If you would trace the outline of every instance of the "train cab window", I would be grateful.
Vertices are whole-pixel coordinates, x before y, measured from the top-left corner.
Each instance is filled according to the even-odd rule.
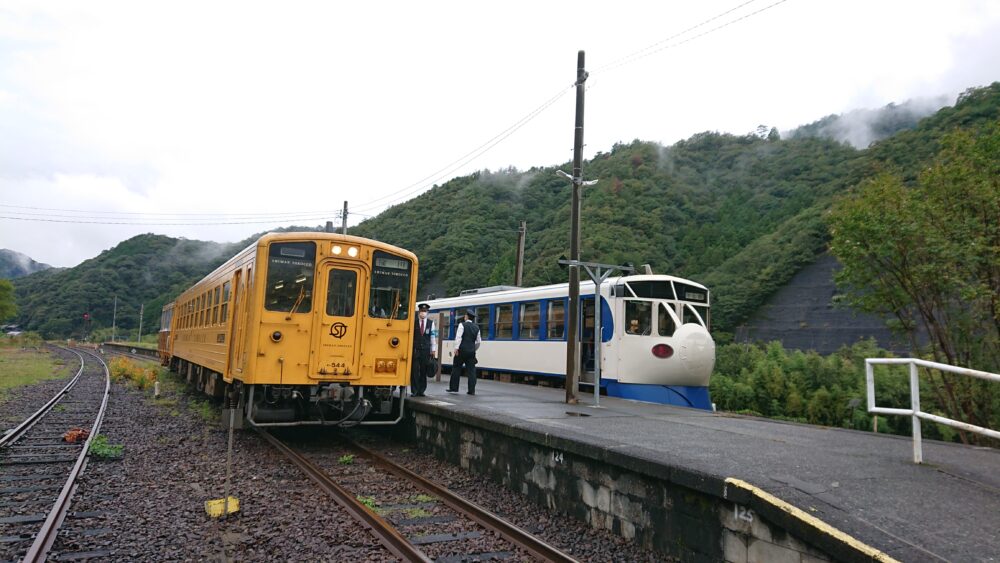
[[[495,338],[508,339],[512,338],[513,328],[513,305],[509,304],[496,306],[495,333]]]
[[[678,300],[687,301],[692,301],[698,303],[708,303],[708,293],[706,289],[680,282],[674,282],[676,289]]]
[[[628,282],[628,285],[636,297],[651,299],[674,299],[674,293],[670,281],[666,280],[652,280],[648,281],[634,281]]]
[[[410,260],[376,249],[373,253],[371,286],[369,304],[369,316],[376,318],[382,318],[406,320],[409,315],[409,295],[411,272],[411,264]]]
[[[266,310],[293,313],[307,313],[311,311],[316,247],[315,242],[285,242],[271,244],[268,253],[265,304]]]
[[[224,323],[227,322],[228,304],[230,298],[231,290],[231,282],[228,281],[224,283],[222,290],[222,302],[220,312],[220,322]]]
[[[682,311],[682,324],[686,324],[691,323],[704,325],[704,323],[695,312],[694,308],[688,304],[684,304]]]
[[[657,327],[658,335],[667,337],[672,336],[676,330],[676,321],[673,313],[667,305],[663,303],[659,303],[657,307]]]
[[[540,305],[537,301],[532,303],[525,303],[521,305],[519,324],[519,338],[523,340],[535,340],[539,339],[540,318]]]
[[[648,301],[630,300],[625,300],[625,324],[624,322],[625,333],[631,335],[649,335],[651,328],[653,303]]]
[[[480,330],[481,336],[484,339],[489,338],[489,306],[475,307],[476,317],[476,323]]]
[[[351,270],[330,269],[329,274],[326,311],[328,316],[351,317],[355,315],[357,276],[356,272]]]
[[[560,339],[564,338],[565,331],[564,314],[565,305],[563,301],[551,301],[548,303],[547,318],[547,339]]]

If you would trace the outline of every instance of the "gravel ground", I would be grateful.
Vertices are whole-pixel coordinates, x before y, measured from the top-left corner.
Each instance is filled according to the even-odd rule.
[[[334,561],[396,561],[376,540],[252,431],[235,432],[231,494],[241,500],[240,513],[221,522],[206,516],[204,502],[222,497],[228,433],[218,421],[218,408],[207,408],[198,396],[186,393],[173,375],[164,380],[163,397],[155,400],[146,392],[115,382],[102,432],[111,444],[123,444],[125,453],[117,460],[91,459],[70,510],[84,518],[69,518],[50,556],[95,551],[103,561]],[[437,481],[585,561],[662,561],[666,559],[602,531],[595,530],[565,515],[547,512],[517,494],[419,451],[414,445],[391,442],[386,432],[365,432],[369,444],[425,475],[434,475]],[[9,402],[0,408],[0,417],[11,411]],[[428,551],[441,556],[446,552],[427,546]]]
[[[512,523],[540,537],[550,544],[582,561],[595,562],[639,562],[672,561],[668,556],[640,548],[634,544],[605,530],[596,530],[568,515],[546,510],[523,496],[459,467],[441,461],[411,445],[393,442],[385,433],[359,432],[354,436],[359,442],[379,451],[410,470],[431,478],[454,492],[502,517]]]

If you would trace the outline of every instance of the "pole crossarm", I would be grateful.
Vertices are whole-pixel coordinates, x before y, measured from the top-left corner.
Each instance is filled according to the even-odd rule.
[[[557,264],[571,266],[579,266],[588,269],[593,268],[597,269],[602,268],[606,268],[610,270],[617,270],[630,273],[635,271],[634,266],[608,264],[593,262],[588,262],[576,260],[559,259]]]

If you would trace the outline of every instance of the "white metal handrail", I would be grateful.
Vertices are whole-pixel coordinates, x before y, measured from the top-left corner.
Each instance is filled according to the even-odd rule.
[[[922,444],[920,419],[924,419],[956,428],[984,435],[996,439],[1000,439],[1000,432],[920,411],[918,366],[979,378],[1000,383],[1000,375],[992,373],[964,368],[913,358],[869,358],[865,360],[867,395],[867,411],[872,414],[912,416],[913,453],[914,463],[922,463]],[[874,372],[873,365],[910,365],[910,381],[911,409],[877,407],[875,403]]]

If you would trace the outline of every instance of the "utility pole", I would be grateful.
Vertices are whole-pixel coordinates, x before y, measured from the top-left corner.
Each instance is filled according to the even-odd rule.
[[[140,309],[139,322],[137,342],[141,343],[141,338],[142,324],[144,309],[144,304],[141,304]]]
[[[521,221],[518,233],[518,241],[516,262],[515,269],[515,278],[514,285],[519,287],[522,285],[523,273],[524,252],[525,248],[526,226],[526,221]]]
[[[585,51],[578,51],[576,93],[576,102],[573,169],[572,174],[571,228],[570,243],[569,290],[568,318],[566,324],[567,329],[566,386],[566,402],[573,405],[578,402],[576,394],[579,380],[580,362],[577,343],[578,336],[580,277],[578,263],[580,259],[580,192],[582,181],[582,158],[584,119],[584,84],[589,74],[585,70]]]
[[[112,342],[115,342],[116,330],[116,324],[117,302],[117,297],[115,294],[114,298],[113,319],[113,323]]]
[[[348,201],[344,201],[342,216],[342,234],[346,235],[347,233],[348,206]]]

